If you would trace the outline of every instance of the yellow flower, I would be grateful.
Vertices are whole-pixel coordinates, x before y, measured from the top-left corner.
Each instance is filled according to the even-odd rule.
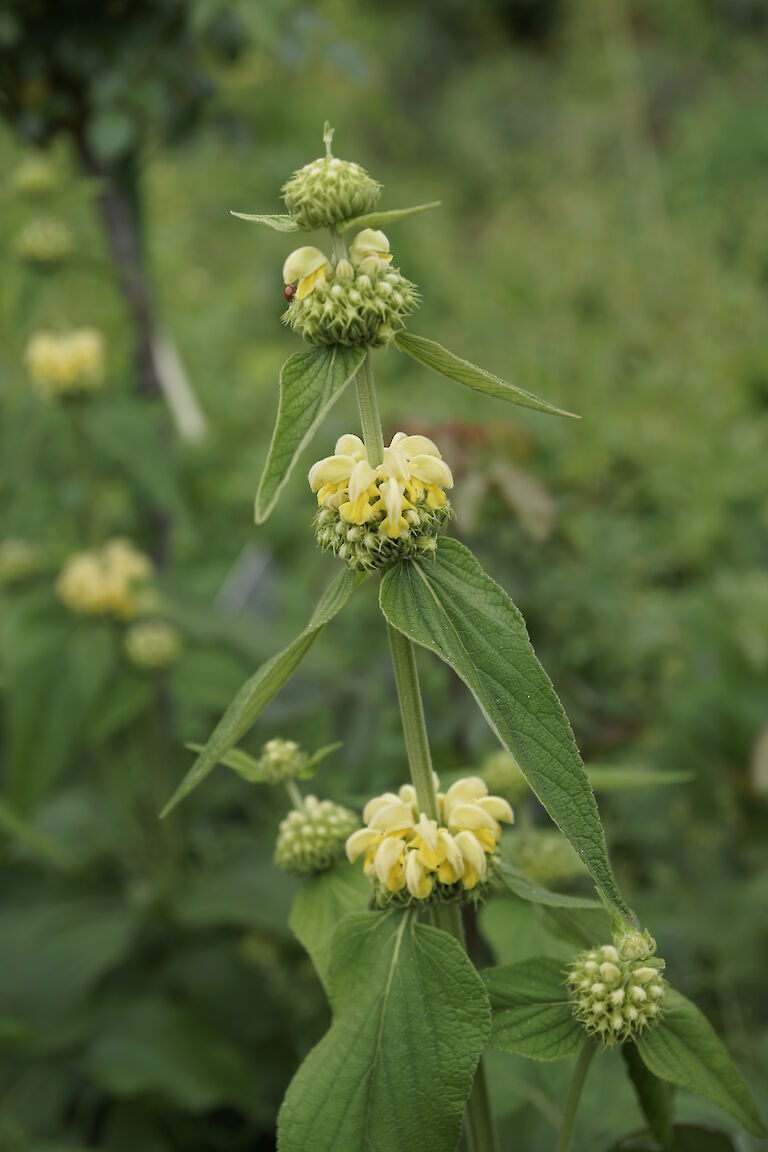
[[[285,284],[297,283],[296,298],[301,300],[308,296],[314,289],[316,285],[325,281],[328,261],[324,253],[316,247],[305,246],[293,251],[286,260],[283,267],[283,277]]]
[[[393,258],[390,249],[389,240],[383,232],[371,229],[364,229],[356,235],[350,247],[350,261],[360,272],[369,276],[374,276],[383,271]]]
[[[98,616],[111,616],[121,620],[131,619],[137,612],[136,585],[148,579],[153,569],[151,559],[135,548],[130,541],[116,537],[100,548],[74,555],[66,563],[56,582],[56,592],[68,609],[79,614]]]
[[[52,399],[59,396],[80,394],[97,390],[103,382],[105,349],[103,336],[98,330],[91,328],[80,328],[61,335],[45,331],[36,332],[28,343],[25,355],[26,367],[40,395],[45,399]]]
[[[318,506],[337,510],[346,524],[363,525],[373,522],[381,534],[393,540],[406,535],[421,521],[415,506],[424,504],[432,511],[443,508],[446,503],[445,488],[453,488],[452,473],[435,445],[429,438],[397,432],[384,452],[383,463],[375,470],[370,466],[363,441],[355,435],[346,435],[337,440],[335,454],[316,463],[308,473],[310,488],[317,493]]]
[[[486,786],[477,778],[468,778],[455,783],[446,794],[438,793],[439,818],[435,820],[419,811],[414,788],[405,784],[397,794],[389,792],[370,800],[363,812],[364,826],[349,837],[346,847],[350,862],[364,854],[364,872],[386,894],[406,893],[415,900],[428,900],[440,883],[444,894],[459,894],[473,889],[487,877],[488,858],[495,854],[501,833],[500,822],[511,823],[514,818],[510,806],[502,798],[488,795]]]

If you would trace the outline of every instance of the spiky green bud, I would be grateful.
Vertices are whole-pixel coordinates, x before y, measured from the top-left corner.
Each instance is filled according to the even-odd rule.
[[[283,187],[282,192],[287,210],[301,229],[311,230],[332,226],[338,223],[369,212],[375,207],[382,187],[357,164],[328,155],[311,162],[295,172]]]
[[[404,328],[406,317],[417,307],[419,298],[416,286],[387,264],[369,260],[366,264],[368,271],[343,259],[335,268],[327,266],[324,280],[316,283],[311,293],[302,299],[295,297],[282,317],[284,322],[311,343],[318,345],[340,344],[350,346],[382,346],[391,342],[396,334]]]
[[[263,779],[270,784],[277,784],[300,777],[307,765],[308,757],[297,742],[280,738],[273,738],[264,745],[258,762],[260,770],[263,774]]]
[[[320,801],[312,794],[304,798],[301,809],[293,809],[281,822],[274,856],[275,864],[285,871],[299,875],[310,875],[327,870],[344,856],[346,840],[359,825],[358,817],[351,810],[327,800]]]
[[[661,1018],[667,984],[663,976],[664,961],[654,959],[636,960],[623,958],[615,945],[605,945],[576,956],[568,971],[567,985],[574,1015],[590,1035],[597,1036],[608,1046],[630,1040],[656,1025]]]

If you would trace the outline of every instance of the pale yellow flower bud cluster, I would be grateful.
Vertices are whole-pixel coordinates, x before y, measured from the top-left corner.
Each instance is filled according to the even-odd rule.
[[[50,400],[80,396],[98,391],[102,387],[104,376],[105,344],[103,336],[98,330],[89,327],[73,330],[62,335],[42,330],[33,335],[28,344],[25,355],[25,363],[36,390],[46,400]]]
[[[156,671],[169,667],[177,661],[182,652],[182,644],[180,632],[169,622],[161,620],[145,620],[133,624],[127,629],[124,639],[124,650],[129,661],[137,668],[148,671]]]
[[[319,800],[312,794],[304,798],[301,808],[293,809],[281,822],[274,857],[276,865],[286,871],[299,875],[309,875],[329,869],[343,856],[345,843],[351,831],[357,826],[358,820],[354,812],[328,800]]]
[[[381,568],[398,559],[434,551],[437,537],[444,529],[452,514],[444,489],[453,487],[453,476],[434,442],[423,436],[410,436],[398,431],[384,450],[382,464],[375,469],[370,466],[364,442],[354,434],[343,435],[336,443],[335,454],[316,463],[309,472],[309,485],[317,495],[316,537],[320,548],[331,550],[351,567],[363,570]]]
[[[151,576],[153,571],[152,561],[126,538],[114,538],[99,548],[76,554],[67,561],[56,582],[57,595],[69,610],[77,614],[126,620],[135,617],[140,609],[139,595],[141,588]]]
[[[51,265],[61,262],[70,256],[74,249],[74,236],[68,225],[63,221],[53,217],[38,217],[25,224],[17,235],[14,247],[18,256],[32,264]]]
[[[647,957],[642,960],[623,959],[616,945],[605,945],[599,948],[581,953],[575,958],[567,973],[567,985],[575,1017],[591,1035],[597,1036],[607,1045],[624,1042],[638,1036],[661,1018],[667,984],[663,976],[664,961]]]
[[[53,163],[41,154],[32,154],[23,159],[12,175],[12,184],[15,191],[22,195],[31,196],[41,196],[49,192],[56,186],[58,179],[56,168]]]
[[[419,810],[414,786],[404,784],[397,793],[386,793],[371,800],[363,812],[364,827],[349,837],[346,848],[351,862],[364,855],[364,871],[371,880],[378,903],[424,901],[431,899],[462,900],[485,882],[501,836],[501,822],[513,823],[513,811],[506,800],[489,794],[485,784],[479,777],[467,777],[456,782],[445,793],[437,792],[438,820],[432,819]]]
[[[308,762],[308,756],[296,741],[279,738],[273,738],[263,746],[259,760],[259,768],[263,774],[266,781],[271,784],[275,784],[294,779],[301,775]]]

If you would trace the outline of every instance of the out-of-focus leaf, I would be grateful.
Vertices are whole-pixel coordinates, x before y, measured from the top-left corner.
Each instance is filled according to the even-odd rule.
[[[671,1131],[669,1144],[665,1145],[665,1152],[737,1152],[737,1145],[734,1139],[727,1133],[695,1125],[675,1125]],[[649,1133],[628,1137],[613,1146],[609,1152],[659,1152],[659,1146]]]
[[[189,928],[202,929],[226,925],[256,928],[286,936],[289,907],[297,887],[297,881],[272,865],[270,846],[257,842],[244,842],[237,840],[228,851],[223,845],[220,859],[205,859],[201,865],[188,873],[176,896],[174,914],[179,923]]]
[[[215,729],[205,747],[161,814],[163,818],[206,777],[225,753],[230,750],[253,724],[261,712],[288,680],[328,622],[341,610],[359,581],[358,575],[346,567],[335,579],[326,591],[312,616],[306,629],[285,649],[266,663],[244,684]]]
[[[410,332],[401,332],[394,338],[396,346],[422,364],[446,377],[483,394],[546,413],[578,419],[575,414],[559,408],[516,386],[510,384],[481,368],[458,357],[437,343]]]
[[[217,1029],[195,1015],[191,1008],[156,998],[138,999],[130,998],[105,1024],[87,1052],[86,1063],[92,1078],[115,1096],[129,1098],[147,1095],[163,1098],[172,1105],[197,1114],[221,1106],[230,1105],[251,1113],[258,1090],[258,1068],[252,1064],[247,1054],[220,1035]]]
[[[695,773],[686,771],[671,771],[635,766],[586,765],[586,772],[595,791],[608,793],[660,787],[689,783],[696,779]]]
[[[66,867],[68,862],[67,856],[55,842],[38,830],[35,825],[15,811],[7,801],[0,797],[0,830],[32,852],[56,867]]]
[[[501,857],[500,877],[505,886],[517,896],[531,902],[546,905],[580,909],[604,909],[600,901],[590,897],[564,894],[554,892],[531,880],[507,858]]]
[[[276,424],[256,498],[255,521],[262,524],[270,514],[301,452],[310,442],[318,426],[354,376],[365,358],[366,351],[363,347],[349,348],[337,345],[310,348],[292,355],[281,368],[279,382],[279,398]]]

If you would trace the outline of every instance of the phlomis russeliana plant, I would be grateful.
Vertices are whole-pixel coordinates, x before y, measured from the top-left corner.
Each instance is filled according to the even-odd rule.
[[[285,234],[325,230],[324,244],[295,246],[284,259],[285,324],[306,343],[281,369],[276,426],[256,498],[256,523],[268,518],[300,453],[344,390],[354,382],[361,423],[321,451],[308,476],[317,544],[335,558],[338,571],[301,634],[245,682],[166,808],[168,812],[221,762],[252,783],[285,787],[292,806],[279,828],[275,862],[302,878],[290,925],[311,956],[334,1012],[330,1029],[293,1076],[278,1119],[279,1152],[452,1152],[464,1138],[472,1152],[498,1149],[483,1060],[486,1045],[535,1060],[576,1059],[557,1148],[571,1148],[574,1119],[591,1059],[598,1048],[621,1049],[653,1137],[663,1146],[671,1142],[673,1085],[707,1096],[756,1136],[767,1132],[743,1078],[700,1011],[677,991],[648,931],[640,928],[613,875],[594,795],[561,704],[529,641],[524,621],[509,596],[450,533],[453,474],[437,443],[404,427],[384,444],[373,372],[374,348],[391,347],[434,372],[487,396],[559,417],[571,415],[472,364],[411,329],[421,292],[397,263],[397,221],[437,205],[379,209],[380,185],[359,165],[332,155],[332,131],[325,125],[325,154],[294,173],[283,187],[286,214],[242,217]],[[331,748],[310,756],[290,740],[271,740],[257,759],[236,746],[295,670],[308,650],[358,588],[378,598],[391,649],[408,766],[389,791],[370,799],[361,813],[299,790]],[[415,658],[419,645],[449,665],[470,690],[518,778],[532,790],[591,876],[596,897],[564,896],[535,882],[512,862],[504,842],[517,836],[508,796],[494,794],[483,775],[467,775],[443,787],[432,763]],[[505,892],[568,914],[582,941],[569,962],[543,958],[477,971],[465,950],[462,909]]]

